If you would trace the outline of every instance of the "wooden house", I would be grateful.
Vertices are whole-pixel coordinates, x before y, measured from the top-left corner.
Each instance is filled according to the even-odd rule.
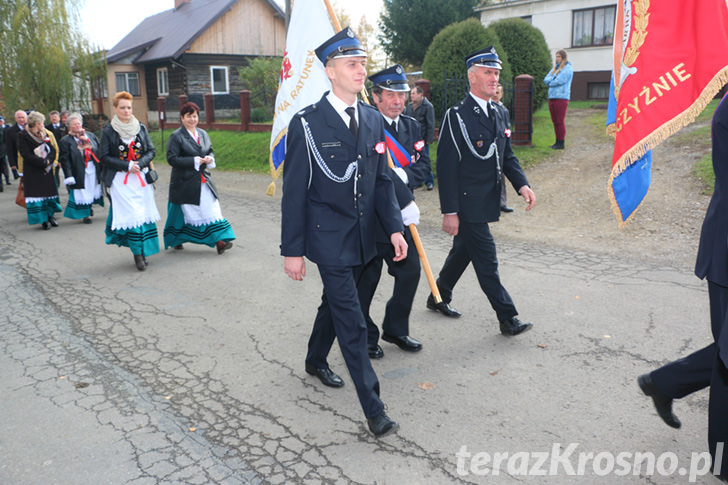
[[[158,121],[157,97],[166,97],[168,111],[178,112],[178,96],[184,94],[204,109],[203,97],[207,92],[214,95],[215,110],[239,109],[239,92],[242,88],[238,74],[238,68],[247,65],[250,59],[259,56],[282,56],[285,46],[285,13],[274,0],[174,0],[174,8],[146,18],[107,53],[108,68],[106,78],[92,83],[93,111],[113,118],[112,97],[116,92],[127,91],[134,95],[134,115],[144,123]]]

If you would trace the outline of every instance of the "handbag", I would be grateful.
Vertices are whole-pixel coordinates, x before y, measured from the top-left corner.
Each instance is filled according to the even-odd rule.
[[[24,194],[23,178],[21,177],[19,181],[18,187],[18,191],[16,196],[15,203],[20,206],[24,208],[26,208],[26,204]]]
[[[154,168],[153,163],[150,162],[148,171],[145,174],[145,179],[147,183],[151,184],[155,183],[158,179],[158,174],[156,170]]]

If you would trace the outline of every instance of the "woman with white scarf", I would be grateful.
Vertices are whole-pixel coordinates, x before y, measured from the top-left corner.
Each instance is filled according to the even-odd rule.
[[[73,113],[67,117],[68,133],[60,139],[60,161],[65,177],[64,182],[70,192],[64,216],[70,219],[82,219],[84,223],[90,224],[93,213],[92,205],[96,204],[103,207],[104,203],[100,181],[100,162],[97,155],[99,151],[99,141],[93,133],[84,131],[82,114]]]
[[[102,166],[102,181],[108,187],[111,202],[106,224],[106,243],[129,247],[134,257],[135,265],[139,271],[144,271],[148,263],[145,257],[160,252],[156,222],[161,218],[155,202],[153,185],[147,182],[145,176],[155,155],[155,149],[146,129],[134,116],[132,110],[132,96],[128,92],[122,91],[113,96],[113,104],[115,115],[110,124],[103,129],[100,152],[100,159]]]
[[[182,126],[171,135],[167,144],[167,161],[172,167],[169,195],[168,212],[164,233],[165,249],[172,247],[178,250],[183,249],[183,243],[188,242],[215,247],[219,255],[232,247],[235,237],[231,225],[222,215],[217,192],[209,170],[215,167],[214,155],[209,135],[203,130],[198,128],[199,106],[192,102],[187,102],[181,107],[180,114]]]
[[[45,117],[42,113],[35,111],[28,115],[26,129],[20,132],[17,143],[18,151],[24,162],[23,167],[23,183],[28,222],[30,225],[41,224],[44,230],[58,226],[54,214],[62,211],[53,173],[53,167],[57,157],[57,145],[53,136],[44,126]]]

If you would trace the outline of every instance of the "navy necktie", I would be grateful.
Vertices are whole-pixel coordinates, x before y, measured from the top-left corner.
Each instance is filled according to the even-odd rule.
[[[358,137],[358,126],[355,115],[355,107],[348,107],[344,110],[350,117],[349,125],[349,129],[356,141]]]

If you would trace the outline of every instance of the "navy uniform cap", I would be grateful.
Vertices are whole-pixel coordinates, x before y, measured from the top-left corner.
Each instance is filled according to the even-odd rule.
[[[501,62],[494,47],[495,46],[489,46],[481,50],[468,54],[465,59],[468,70],[472,65],[493,68],[501,70],[502,68]]]
[[[398,92],[409,92],[410,88],[408,84],[404,69],[401,65],[396,64],[370,76],[369,80],[373,83],[374,87],[379,87],[386,90]]]
[[[347,57],[366,57],[367,54],[359,40],[350,27],[346,27],[315,49],[315,53],[321,62],[326,65],[327,61],[334,58]]]

